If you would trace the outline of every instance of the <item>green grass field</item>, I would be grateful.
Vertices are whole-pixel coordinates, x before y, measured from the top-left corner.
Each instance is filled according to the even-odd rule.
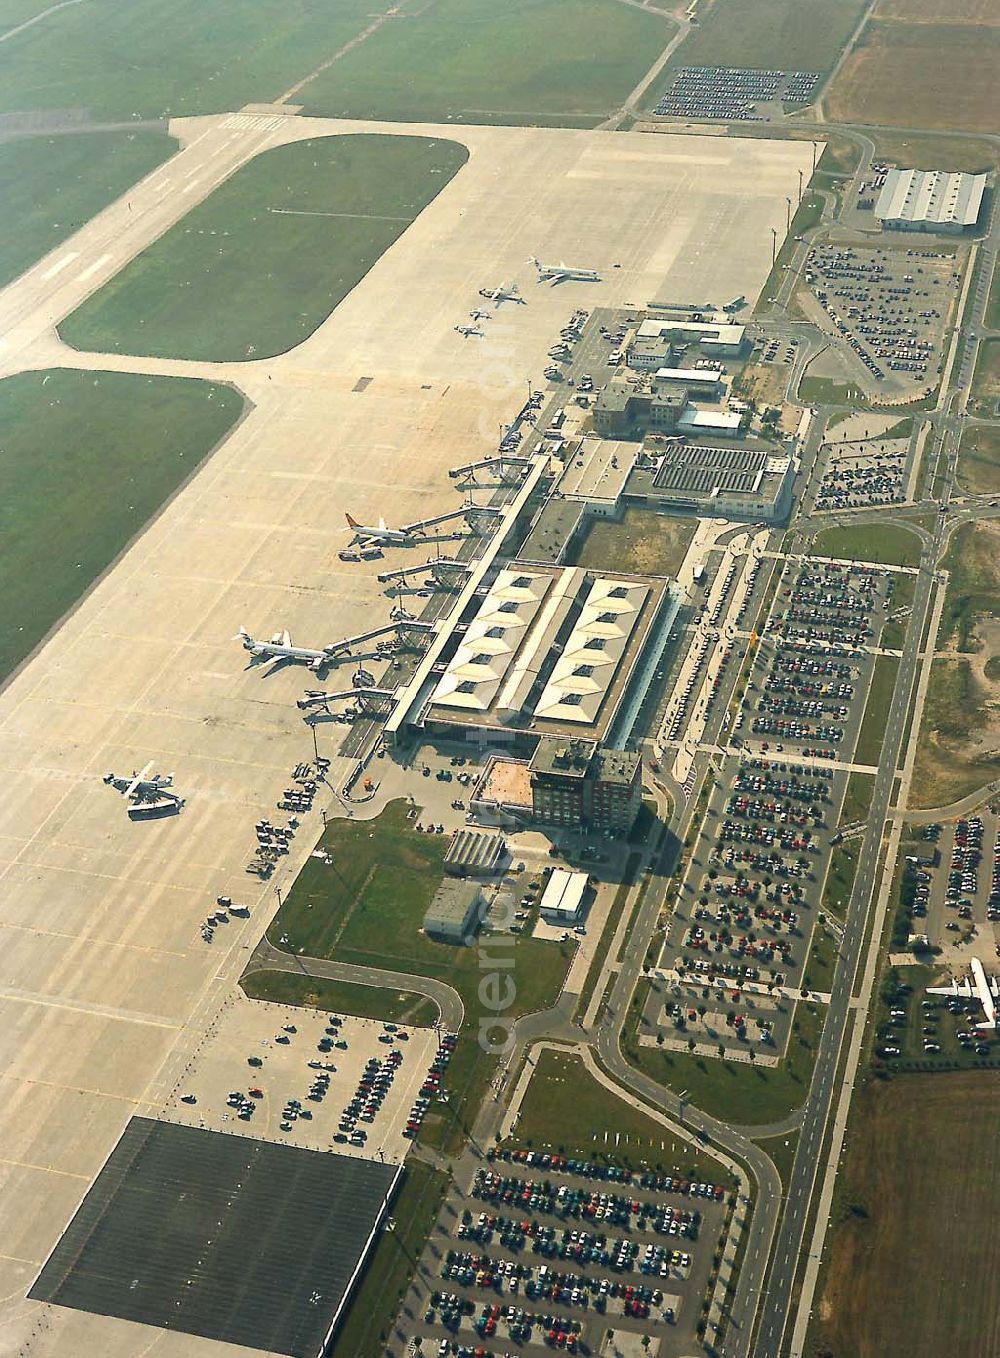
[[[358,135],[304,141],[268,151],[244,167],[66,319],[60,326],[61,337],[76,348],[197,359],[234,361],[272,356],[296,346],[313,332],[467,160],[467,150],[454,143],[414,137]]]
[[[958,469],[958,479],[965,490],[973,494],[995,494],[1000,492],[1000,425],[979,425],[965,428],[961,442]]]
[[[800,402],[818,405],[848,405],[854,408],[863,408],[866,403],[865,395],[859,386],[823,376],[813,376],[806,370],[800,380],[797,395]]]
[[[410,1024],[416,1026],[431,1026],[438,1018],[438,1007],[434,1002],[420,995],[305,975],[301,973],[269,970],[259,970],[243,977],[240,984],[247,996],[251,998]]]
[[[738,1124],[767,1124],[782,1117],[805,1102],[825,1014],[824,1006],[800,1003],[795,1006],[788,1052],[774,1068],[637,1045],[632,1024],[623,1036],[622,1049],[631,1063],[675,1092],[686,1090],[689,1103],[711,1115]],[[640,1013],[645,1000],[645,988],[641,982],[631,1007],[632,1015]]]
[[[97,132],[48,137],[30,137],[0,145],[0,200],[5,205],[0,230],[0,287],[19,275],[175,152],[178,144],[166,135],[143,130],[132,132]]]
[[[994,418],[1000,408],[1000,340],[986,340],[980,346],[970,396],[969,409],[970,413],[985,418]]]
[[[387,24],[313,79],[296,97],[308,114],[413,121],[593,126],[619,108],[668,42],[675,29],[664,16],[607,0],[432,0],[415,7],[412,15]]]
[[[51,7],[57,0],[0,0],[0,36],[23,23],[32,19]]]
[[[509,1144],[635,1166],[640,1164],[661,1165],[665,1171],[675,1170],[686,1176],[706,1176],[716,1181],[723,1175],[718,1162],[679,1139],[672,1137],[665,1127],[630,1104],[617,1099],[589,1073],[578,1056],[544,1049],[539,1056]]]
[[[88,0],[61,10],[0,46],[0,112],[76,108],[88,108],[96,117],[115,118],[174,116],[218,112],[277,98],[359,34],[376,15],[390,8],[390,0],[337,0],[334,4],[309,0],[225,0],[174,0],[168,7],[153,0]],[[11,17],[25,8],[29,0],[16,0]]]
[[[698,5],[699,22],[675,53],[667,69],[655,84],[656,97],[645,101],[654,107],[678,67],[708,65],[826,72],[831,69],[865,8],[865,0],[752,0],[715,0],[709,5]]]
[[[879,656],[876,661],[854,757],[856,763],[874,765],[878,763],[900,660],[895,657]]]
[[[0,589],[5,603],[0,615],[0,680],[21,662],[233,425],[242,411],[242,397],[230,387],[183,379],[61,370],[23,373],[0,381],[0,428],[4,433],[0,464]]]
[[[839,823],[846,825],[868,818],[874,787],[874,775],[853,772],[849,777]]]
[[[835,527],[821,531],[813,540],[811,551],[817,555],[889,565],[916,566],[920,558],[920,539],[905,527],[887,524]]]

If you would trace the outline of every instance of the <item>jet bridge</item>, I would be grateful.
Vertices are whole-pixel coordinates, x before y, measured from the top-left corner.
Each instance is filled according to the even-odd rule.
[[[379,582],[384,584],[396,580],[406,581],[409,577],[428,571],[437,579],[443,577],[450,578],[468,571],[471,567],[470,563],[462,562],[446,556],[429,560],[419,565],[413,566],[409,565],[380,573],[376,576]]]

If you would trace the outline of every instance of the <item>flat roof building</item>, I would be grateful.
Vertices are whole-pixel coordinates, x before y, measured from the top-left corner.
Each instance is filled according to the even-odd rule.
[[[612,833],[628,833],[641,807],[641,756],[636,753],[606,749],[597,742],[576,737],[549,737],[540,740],[530,763],[533,819],[539,822],[574,829],[606,830]]]
[[[956,234],[973,229],[978,224],[988,175],[905,169],[889,170],[875,209],[875,215],[885,229],[918,230]]]
[[[744,441],[726,446],[717,443],[677,439],[663,449],[648,445],[629,479],[625,496],[627,503],[663,510],[687,510],[704,517],[719,516],[738,520],[775,522],[783,519],[789,510],[795,465],[792,458],[779,449]]]
[[[482,889],[474,882],[460,878],[447,877],[440,885],[424,917],[423,928],[426,934],[437,941],[460,945],[472,942],[479,928],[486,904]]]
[[[676,345],[696,342],[705,353],[724,354],[735,356],[742,352],[746,338],[746,326],[724,322],[694,322],[666,317],[650,317],[641,323],[636,333],[636,344],[642,344],[669,340]]]
[[[454,832],[444,859],[444,870],[452,876],[464,877],[489,876],[503,872],[506,857],[506,844],[502,835],[478,833],[469,829],[461,829]]]

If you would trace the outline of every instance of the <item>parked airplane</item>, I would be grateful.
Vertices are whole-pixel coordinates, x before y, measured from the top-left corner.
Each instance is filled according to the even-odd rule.
[[[286,660],[306,663],[311,670],[318,671],[328,664],[345,648],[341,646],[332,646],[317,650],[293,645],[287,630],[275,635],[268,641],[260,641],[254,638],[241,626],[238,631],[237,638],[241,639],[245,649],[249,651],[255,661],[273,660],[278,661]]]
[[[455,331],[465,337],[484,337],[484,332],[475,325],[467,325],[459,324],[454,327]]]
[[[601,275],[595,270],[578,268],[561,263],[557,265],[543,265],[536,257],[530,257],[529,262],[535,266],[539,282],[551,281],[553,286],[566,281],[581,281],[594,282],[601,281]]]
[[[415,534],[412,527],[393,529],[388,527],[384,519],[380,517],[377,527],[362,525],[346,512],[347,525],[354,533],[353,541],[368,544],[409,545],[415,540]]]
[[[472,321],[488,320],[492,319],[492,313],[481,309],[475,309],[470,313]]]
[[[184,804],[183,799],[169,789],[173,780],[173,774],[148,776],[153,766],[151,761],[139,772],[135,772],[129,777],[120,777],[112,773],[107,774],[103,781],[121,793],[129,804],[128,813],[131,818],[169,810],[179,810]]]
[[[952,980],[947,986],[926,988],[928,994],[965,998],[977,998],[983,1009],[985,1021],[976,1025],[978,1031],[995,1031],[998,1025],[997,1002],[1000,997],[1000,984],[996,978],[987,978],[982,962],[974,957],[970,960],[971,977],[961,981]]]
[[[520,295],[517,283],[511,283],[492,288],[479,290],[479,295],[485,299],[494,301],[497,306],[506,301],[510,301],[524,305],[526,300]]]

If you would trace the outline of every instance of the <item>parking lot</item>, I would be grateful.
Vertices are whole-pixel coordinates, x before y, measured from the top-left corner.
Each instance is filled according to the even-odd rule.
[[[870,508],[904,501],[907,497],[910,464],[911,438],[908,431],[901,437],[887,437],[874,429],[869,436],[867,428],[864,434],[838,437],[839,429],[822,445],[821,472],[815,499],[815,509],[836,510],[848,508]],[[891,429],[886,420],[873,417],[872,424],[884,423]]]
[[[745,121],[766,121],[810,102],[820,78],[819,73],[811,72],[721,67],[683,67],[676,72],[670,86],[654,111],[660,117]]]
[[[165,1117],[174,1122],[309,1148],[401,1162],[408,1148],[407,1125],[437,1055],[438,1037],[435,1031],[245,999],[238,991],[206,1036],[165,1109]]]
[[[876,645],[891,602],[893,575],[868,566],[808,559],[785,563],[770,613],[753,656],[747,686],[730,725],[730,749],[711,792],[699,836],[667,932],[638,1040],[707,1055],[726,1053],[772,1065],[786,1048],[794,1003],[809,974],[810,952],[827,939],[819,908],[851,762],[867,702]],[[807,983],[822,992],[831,978],[825,972]]]
[[[900,393],[921,394],[932,388],[942,367],[945,330],[960,289],[962,273],[954,254],[928,249],[886,249],[827,243],[810,247],[803,270],[804,279],[825,316],[827,327],[846,341],[874,381]]]
[[[698,1183],[656,1171],[632,1171],[547,1153],[492,1147],[467,1183],[450,1194],[424,1257],[428,1267],[418,1273],[420,1296],[413,1325],[406,1327],[407,1353],[479,1355],[546,1351],[599,1354],[609,1326],[634,1343],[638,1352],[666,1356],[695,1350],[702,1300],[729,1207],[727,1191],[721,1184]]]

